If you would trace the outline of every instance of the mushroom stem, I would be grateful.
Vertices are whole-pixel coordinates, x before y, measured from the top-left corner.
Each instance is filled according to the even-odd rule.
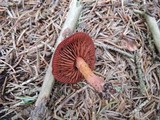
[[[95,75],[89,67],[87,63],[80,57],[77,57],[76,62],[76,66],[78,69],[82,74],[86,80],[93,88],[99,92],[103,92],[103,87],[105,83],[103,79]]]

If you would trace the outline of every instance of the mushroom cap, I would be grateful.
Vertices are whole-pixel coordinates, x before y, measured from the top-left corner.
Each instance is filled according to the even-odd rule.
[[[76,58],[79,57],[83,58],[90,68],[92,70],[94,69],[95,57],[95,51],[94,44],[92,40],[89,35],[83,32],[77,32],[65,39],[60,43],[56,49],[53,57],[52,66],[52,72],[55,78],[56,79],[61,82],[66,83],[76,83],[83,79],[83,76],[77,68],[76,65]]]

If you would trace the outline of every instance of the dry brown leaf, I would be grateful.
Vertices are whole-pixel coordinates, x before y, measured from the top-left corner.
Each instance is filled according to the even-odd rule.
[[[32,0],[30,0],[26,2],[24,3],[28,5],[33,5],[38,4],[38,1]]]
[[[111,0],[98,0],[97,5],[99,6],[109,3]]]
[[[126,102],[121,96],[120,99],[121,99],[119,104],[116,110],[118,112],[123,112],[125,110]]]
[[[7,10],[7,8],[5,7],[0,7],[0,12],[3,12]]]
[[[130,51],[134,51],[138,49],[138,48],[137,44],[135,40],[128,39],[126,40],[122,39],[121,42],[121,47],[125,49]]]

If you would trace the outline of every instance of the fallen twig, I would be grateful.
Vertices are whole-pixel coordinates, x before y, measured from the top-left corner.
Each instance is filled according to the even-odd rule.
[[[145,18],[148,25],[152,34],[154,43],[160,54],[160,30],[159,29],[155,18],[149,15],[145,12],[137,10],[134,10],[134,12],[144,16],[144,18]],[[145,84],[142,78],[142,74],[140,69],[138,69],[138,74],[140,82],[140,87],[142,95],[143,94],[145,93]]]
[[[99,47],[103,46],[104,48],[112,50],[117,52],[128,57],[133,59],[135,57],[133,55],[124,51],[113,46],[104,44],[101,42],[96,41],[95,44],[97,46],[101,46]]]
[[[145,95],[146,91],[146,85],[145,87],[144,77],[141,67],[141,65],[140,60],[141,62],[140,58],[141,59],[138,51],[136,51],[135,58],[135,63],[137,67],[137,75],[139,82],[140,91],[142,95]]]
[[[155,18],[151,16],[144,12],[138,10],[134,10],[134,12],[139,14],[143,15],[146,20],[147,23],[149,27],[153,37],[154,42],[160,54],[160,30],[159,29]]]
[[[45,75],[43,83],[42,88],[39,95],[37,100],[35,104],[35,108],[33,112],[32,111],[31,119],[36,120],[38,120],[44,118],[43,115],[45,115],[45,113],[47,109],[46,104],[49,98],[50,92],[51,94],[52,87],[54,83],[54,78],[52,74],[52,58],[50,62],[50,63],[46,72],[46,75]],[[79,18],[80,13],[82,9],[82,6],[79,0],[72,0],[70,4],[69,9],[66,20],[63,26],[59,36],[56,42],[56,46],[55,47],[63,40],[66,35],[68,35],[68,34],[73,32],[76,26],[78,18]]]
[[[140,113],[140,112],[145,105],[149,103],[149,100],[147,100],[145,101],[134,109],[131,113],[132,114],[135,116],[139,115]]]

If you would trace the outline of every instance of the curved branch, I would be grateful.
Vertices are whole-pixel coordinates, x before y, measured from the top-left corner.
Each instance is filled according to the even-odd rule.
[[[53,84],[54,86],[55,79],[54,81],[54,76],[52,74],[52,57],[51,60],[45,75],[42,86],[40,93],[37,100],[35,104],[35,108],[32,112],[31,117],[32,120],[40,120],[44,119],[44,115],[45,117],[48,110],[46,105],[48,100],[51,92]],[[58,45],[64,38],[68,33],[72,33],[74,30],[76,26],[77,22],[79,18],[80,13],[82,9],[82,5],[79,0],[72,0],[70,4],[70,5],[66,20],[63,26],[59,36],[57,40],[55,48],[58,46]],[[53,55],[52,56],[53,58]]]

